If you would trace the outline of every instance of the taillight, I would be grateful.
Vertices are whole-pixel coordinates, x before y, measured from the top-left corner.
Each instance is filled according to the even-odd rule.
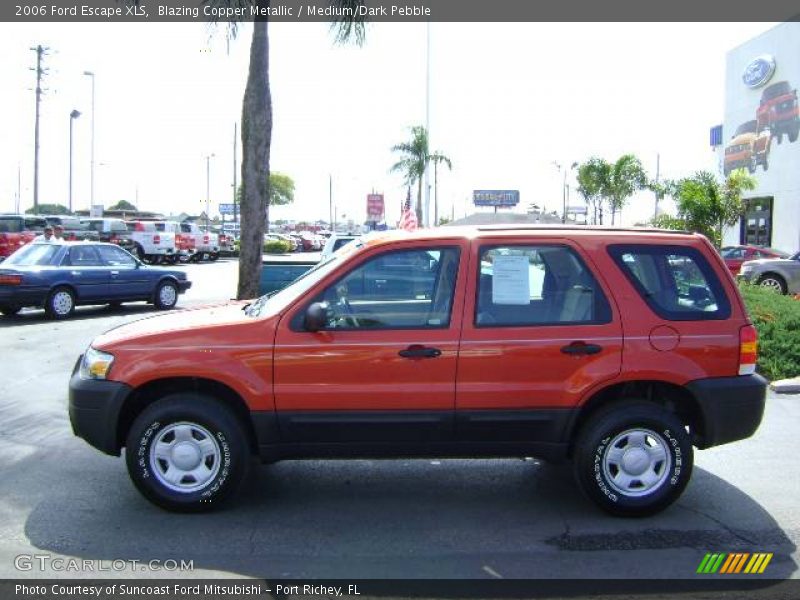
[[[160,244],[160,236],[156,234],[156,235],[153,236],[153,244]]]
[[[0,285],[20,285],[22,281],[22,275],[17,275],[11,274],[9,275],[0,275]]]
[[[117,244],[119,243],[119,239],[116,234],[112,234],[110,237],[109,242],[112,243]]]
[[[741,326],[740,333],[739,375],[747,375],[755,373],[757,358],[757,329],[752,325]]]

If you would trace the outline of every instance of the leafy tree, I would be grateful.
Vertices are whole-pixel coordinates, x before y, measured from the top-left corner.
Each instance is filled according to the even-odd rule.
[[[56,215],[67,215],[72,214],[67,206],[57,204],[38,204],[38,211],[34,212],[34,208],[32,207],[26,210],[24,214],[33,214]]]
[[[744,213],[743,192],[754,189],[757,181],[743,169],[738,169],[731,172],[724,182],[720,182],[714,174],[706,171],[697,172],[691,177],[683,179],[673,184],[678,213],[677,217],[662,215],[654,220],[655,225],[672,229],[682,229],[701,233],[707,236],[717,247],[721,247],[723,227],[735,225]]]
[[[258,296],[262,255],[262,245],[266,224],[265,217],[268,204],[268,180],[261,174],[270,172],[270,154],[273,117],[269,76],[269,51],[268,12],[271,0],[204,0],[204,4],[214,7],[243,8],[249,16],[249,6],[255,6],[261,15],[254,20],[248,74],[243,101],[241,124],[242,154],[242,196],[240,205],[241,223],[241,249],[239,261],[239,279],[237,293],[239,299]],[[342,12],[341,20],[333,23],[331,28],[335,35],[335,43],[343,43],[352,39],[361,44],[364,39],[364,21],[358,14],[358,8],[363,4],[363,0],[331,0],[337,13]],[[237,24],[231,21],[228,31],[229,37],[235,37],[238,31]]]
[[[285,174],[278,172],[273,172],[269,174],[268,191],[268,200],[265,212],[265,230],[269,231],[269,207],[290,204],[294,199],[295,184],[292,178]],[[237,191],[236,202],[241,205],[243,187],[240,185]]]
[[[109,210],[124,210],[135,211],[138,209],[133,204],[125,200],[121,200],[107,209]]]
[[[630,153],[619,158],[615,163],[611,164],[607,174],[607,178],[604,182],[604,195],[608,200],[612,215],[612,225],[615,225],[615,214],[621,211],[630,197],[637,191],[647,187],[648,179],[639,159]]]
[[[578,172],[577,177],[579,194],[584,198],[587,208],[591,206],[593,210],[593,223],[598,224],[598,210],[599,212],[599,224],[603,223],[602,208],[603,196],[605,188],[605,182],[609,179],[610,165],[604,160],[596,157],[592,157],[586,162],[578,165]]]

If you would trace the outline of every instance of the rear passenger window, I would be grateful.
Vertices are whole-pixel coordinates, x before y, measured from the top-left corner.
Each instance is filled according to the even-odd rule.
[[[611,322],[611,311],[608,302],[594,277],[576,254],[566,246],[515,246],[482,248],[480,256],[475,321],[476,326],[524,326],[570,324],[597,324]]]
[[[619,266],[652,310],[663,319],[676,321],[689,320],[724,319],[730,315],[730,305],[719,281],[705,258],[695,249],[677,246],[611,246],[609,250]]]

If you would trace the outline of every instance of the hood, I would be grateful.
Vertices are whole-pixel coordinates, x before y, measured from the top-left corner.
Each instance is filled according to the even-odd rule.
[[[186,345],[207,345],[214,340],[224,344],[226,336],[203,336],[208,330],[223,327],[240,326],[244,329],[248,329],[259,320],[245,315],[243,308],[247,302],[237,301],[222,304],[205,306],[177,311],[145,318],[119,326],[104,333],[94,339],[92,346],[99,349],[104,349],[133,342],[137,345],[141,344],[173,346]]]

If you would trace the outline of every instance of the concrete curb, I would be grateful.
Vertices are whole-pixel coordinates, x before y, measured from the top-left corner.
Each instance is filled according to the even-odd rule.
[[[781,380],[772,382],[770,386],[774,392],[784,394],[796,394],[800,393],[800,377],[796,377],[794,378]]]

